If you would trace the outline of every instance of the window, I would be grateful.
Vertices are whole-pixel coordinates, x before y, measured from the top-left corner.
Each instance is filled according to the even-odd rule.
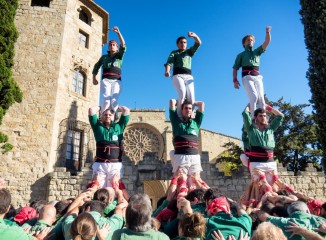
[[[83,132],[76,130],[68,130],[67,136],[66,155],[66,166],[69,170],[73,170],[76,171],[80,170],[81,165],[81,161],[83,141],[82,136],[83,136]]]
[[[88,48],[88,38],[89,38],[88,34],[85,33],[81,31],[79,31],[79,35],[78,39],[79,41],[79,45],[84,46],[82,47]]]
[[[52,0],[32,0],[31,2],[31,6],[35,6],[46,7],[50,7],[50,1]]]
[[[91,17],[90,13],[89,13],[83,9],[79,12],[79,19],[89,25],[91,25]]]
[[[72,84],[72,90],[77,93],[81,95],[86,96],[85,92],[86,80],[85,75],[83,73],[76,69],[74,72]]]

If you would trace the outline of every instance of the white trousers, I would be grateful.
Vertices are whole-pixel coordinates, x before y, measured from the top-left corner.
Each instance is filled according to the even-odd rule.
[[[120,95],[120,93],[122,89],[122,80],[104,78],[101,82],[101,92],[102,100],[101,109],[101,113],[102,113],[109,108],[115,111],[116,112],[118,108],[118,99]]]
[[[181,106],[185,99],[192,104],[195,102],[194,87],[194,80],[192,75],[188,74],[177,74],[172,77],[173,85],[176,90],[178,95],[177,112],[177,113],[180,118],[182,117],[181,110]]]
[[[112,187],[112,185],[111,181],[114,176],[114,175],[118,175],[119,180],[122,176],[122,163],[120,162],[108,163],[94,162],[92,166],[93,172],[92,179],[96,179],[99,183],[101,188],[106,187]]]
[[[254,118],[254,111],[258,108],[265,108],[264,91],[263,82],[263,78],[261,75],[255,76],[247,75],[242,78],[242,82],[247,94],[248,98],[249,98],[250,106],[251,118]]]
[[[203,171],[201,164],[200,155],[191,155],[173,154],[176,152],[173,150],[170,151],[170,156],[172,167],[172,172],[175,173],[180,169],[186,174],[189,175],[193,175],[202,171]]]

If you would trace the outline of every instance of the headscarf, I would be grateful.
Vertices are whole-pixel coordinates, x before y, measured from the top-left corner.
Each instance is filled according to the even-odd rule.
[[[208,210],[209,212],[212,216],[216,214],[217,213],[222,211],[227,213],[227,214],[231,215],[230,208],[230,206],[225,196],[221,196],[223,197],[215,198],[213,201],[212,200],[208,206]]]

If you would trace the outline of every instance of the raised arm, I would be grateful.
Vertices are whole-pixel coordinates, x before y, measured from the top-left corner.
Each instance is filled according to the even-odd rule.
[[[204,102],[200,101],[196,101],[193,103],[195,104],[193,105],[198,107],[198,111],[200,112],[204,112]]]
[[[175,99],[171,99],[169,103],[169,108],[172,110],[176,110],[176,105],[177,101]]]
[[[201,43],[201,41],[199,37],[200,36],[196,36],[198,35],[193,32],[188,32],[188,36],[194,38],[196,43],[198,43],[200,46]]]
[[[130,109],[125,106],[119,106],[120,111],[121,109],[122,115],[126,116],[129,115],[130,115]]]
[[[121,47],[125,47],[125,41],[118,27],[117,28],[116,26],[111,29],[115,32],[116,32],[119,38]]]
[[[263,42],[262,47],[265,51],[266,50],[271,40],[271,34],[270,32],[272,27],[271,26],[267,26],[266,29],[266,34],[264,44]]]
[[[98,106],[94,106],[90,108],[89,109],[89,116],[92,116],[96,114],[100,111],[100,107]]]
[[[268,105],[266,105],[266,110],[272,113],[276,116],[282,116],[283,118],[284,114],[279,111],[280,110],[275,109],[272,107]]]

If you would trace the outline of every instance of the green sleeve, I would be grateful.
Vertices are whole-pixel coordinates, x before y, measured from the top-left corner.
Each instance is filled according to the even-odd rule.
[[[122,131],[124,131],[124,129],[126,128],[128,121],[129,123],[130,115],[124,116],[125,115],[121,115],[121,116],[118,123],[120,126]]]
[[[93,114],[95,115],[89,116],[89,121],[92,128],[98,123],[98,118],[97,114]]]
[[[189,55],[192,56],[193,56],[198,49],[200,45],[199,43],[195,42],[195,44],[187,50]]]
[[[97,75],[99,70],[103,63],[103,56],[101,56],[101,58],[99,60],[94,66],[92,73],[93,74]]]
[[[276,131],[281,125],[283,121],[284,117],[279,115],[280,116],[276,116],[272,121],[270,124],[270,129],[273,129],[271,130]]]
[[[176,110],[169,109],[169,113],[170,121],[174,123],[177,119],[178,118]]]
[[[175,51],[172,51],[169,56],[165,65],[173,66],[171,65],[173,65],[175,56],[174,57],[175,53],[174,55]]]
[[[261,54],[265,52],[265,51],[262,47],[262,45],[260,46],[253,51],[257,52],[255,53],[260,56]]]
[[[157,217],[157,216],[164,208],[168,206],[168,200],[165,199],[159,207],[154,211],[153,210],[152,217]]]
[[[245,111],[242,113],[244,125],[245,132],[246,130],[248,134],[248,132],[249,130],[252,125],[252,121],[250,116],[250,112],[246,111]]]
[[[238,54],[236,58],[234,63],[233,68],[237,70],[241,67],[242,67],[241,61],[242,62],[241,58],[242,54],[240,54],[242,53]]]
[[[200,127],[201,126],[204,114],[203,112],[197,111],[196,110],[196,114],[195,119],[194,119],[198,126],[199,129]]]

